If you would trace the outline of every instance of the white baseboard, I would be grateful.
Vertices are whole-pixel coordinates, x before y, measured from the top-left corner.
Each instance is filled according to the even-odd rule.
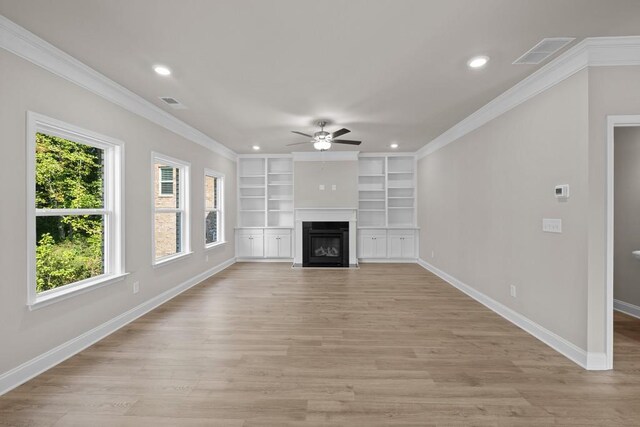
[[[247,262],[264,263],[289,263],[289,264],[293,263],[293,258],[236,258],[236,262],[249,263]]]
[[[191,278],[175,287],[164,292],[120,315],[36,357],[13,369],[0,375],[0,395],[7,392],[80,352],[90,346],[178,295],[235,263],[234,257],[198,275]]]
[[[535,337],[580,366],[589,370],[606,370],[606,358],[604,353],[590,353],[550,331],[522,315],[464,283],[419,258],[418,263],[423,267],[482,304],[504,318]]]
[[[413,263],[413,264],[417,263],[417,259],[413,258],[358,258],[359,263]]]
[[[614,299],[614,308],[615,310],[636,318],[640,319],[640,307],[620,300]]]

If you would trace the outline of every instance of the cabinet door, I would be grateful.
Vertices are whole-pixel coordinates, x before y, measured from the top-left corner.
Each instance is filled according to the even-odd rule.
[[[389,236],[389,257],[392,258],[401,258],[402,256],[402,237],[400,236]]]
[[[282,235],[278,236],[278,242],[278,257],[285,258],[291,258],[291,240],[290,235]]]
[[[275,235],[267,235],[264,237],[265,241],[264,248],[265,246],[265,256],[268,258],[275,258],[279,257],[279,236]]]
[[[415,240],[414,236],[403,236],[401,242],[401,256],[404,258],[416,258],[415,251]]]
[[[252,240],[252,256],[255,257],[263,257],[264,255],[264,240],[262,235],[253,235],[251,236]]]
[[[372,236],[366,235],[367,236],[362,235],[364,236],[360,236],[360,243],[359,248],[360,254],[360,258],[372,258],[374,254],[374,241]]]
[[[387,254],[387,241],[386,237],[382,236],[375,236],[374,239],[374,252],[373,257],[376,258],[386,258]]]
[[[238,235],[238,256],[242,258],[253,257],[252,243],[253,241],[250,235]]]

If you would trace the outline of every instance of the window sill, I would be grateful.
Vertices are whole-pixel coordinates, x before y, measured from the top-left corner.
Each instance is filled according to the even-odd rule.
[[[173,262],[181,259],[191,255],[194,252],[190,251],[187,251],[189,252],[183,252],[173,255],[162,258],[154,261],[152,265],[154,268],[161,267],[168,264],[173,263]]]
[[[27,304],[30,310],[32,311],[49,305],[99,288],[105,286],[119,282],[124,280],[129,273],[120,273],[101,277],[95,280],[91,280],[81,284],[67,288],[62,288],[40,296],[36,296],[35,300]]]
[[[214,243],[206,245],[205,246],[205,250],[213,249],[214,248],[225,245],[228,242],[226,241],[222,241]]]

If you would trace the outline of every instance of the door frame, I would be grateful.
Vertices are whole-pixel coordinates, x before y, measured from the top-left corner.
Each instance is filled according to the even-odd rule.
[[[605,298],[606,320],[605,334],[606,346],[606,369],[613,369],[614,333],[614,296],[613,292],[614,282],[614,131],[616,127],[640,127],[640,115],[609,115],[607,118],[607,126],[606,185],[606,294]]]

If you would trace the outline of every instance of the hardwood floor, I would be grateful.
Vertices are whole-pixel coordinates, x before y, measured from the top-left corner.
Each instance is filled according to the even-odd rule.
[[[237,264],[173,300],[65,362],[0,398],[0,425],[59,426],[380,426],[472,425],[477,426],[640,425],[640,320],[616,314],[616,371],[588,373],[516,327],[415,264],[364,264],[360,270],[293,270],[284,264]]]

